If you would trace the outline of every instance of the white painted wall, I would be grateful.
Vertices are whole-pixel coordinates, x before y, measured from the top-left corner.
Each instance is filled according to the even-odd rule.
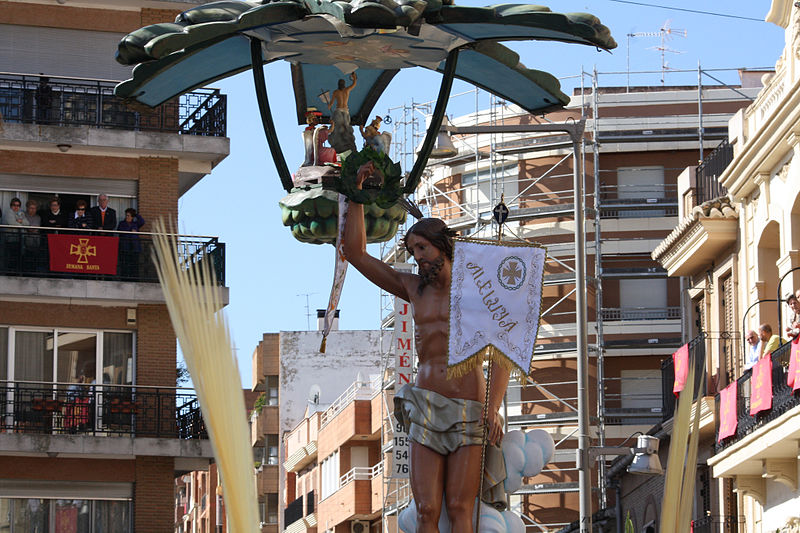
[[[328,335],[326,353],[319,353],[319,347],[322,336],[320,331],[308,331],[280,332],[280,343],[281,364],[280,373],[280,433],[292,430],[303,418],[308,402],[309,391],[314,384],[318,384],[320,388],[320,409],[323,410],[356,381],[359,371],[367,379],[372,375],[381,373],[380,330],[352,330],[348,331],[333,331]]]

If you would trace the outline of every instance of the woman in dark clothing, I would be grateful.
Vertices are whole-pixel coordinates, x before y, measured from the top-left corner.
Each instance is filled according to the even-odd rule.
[[[68,222],[68,227],[79,229],[96,229],[94,219],[88,215],[86,202],[81,199],[76,202],[76,210],[74,215]]]
[[[128,278],[136,278],[139,273],[139,259],[142,248],[138,235],[120,235],[119,248],[121,271],[122,276]],[[121,232],[137,232],[145,223],[144,219],[132,208],[125,209],[125,219],[119,222],[117,230]]]

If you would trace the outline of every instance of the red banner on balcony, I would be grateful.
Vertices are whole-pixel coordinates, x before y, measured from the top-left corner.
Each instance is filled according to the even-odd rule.
[[[718,442],[735,434],[737,427],[737,382],[734,381],[720,392],[720,422],[718,436]]]
[[[750,415],[754,417],[757,413],[771,408],[772,404],[772,359],[771,354],[765,354],[753,367],[751,379],[751,396]]]
[[[48,234],[49,263],[50,270],[58,272],[108,274],[117,274],[118,247],[119,237],[97,236],[85,234]]]
[[[790,362],[787,375],[787,385],[794,390],[800,389],[800,334],[794,338],[791,344],[790,353]]]
[[[689,349],[688,344],[685,344],[672,355],[674,367],[674,378],[673,393],[677,396],[685,387],[688,374],[689,356]]]

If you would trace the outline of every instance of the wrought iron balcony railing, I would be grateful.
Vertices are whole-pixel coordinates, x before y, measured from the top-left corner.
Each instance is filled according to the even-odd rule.
[[[0,275],[13,275],[33,277],[84,279],[97,279],[109,281],[158,282],[157,274],[152,260],[154,243],[153,234],[141,232],[126,232],[38,227],[0,226]],[[225,285],[225,244],[219,242],[216,237],[190,236],[177,236],[179,253],[187,265],[199,266],[203,262],[209,262],[218,284]],[[88,264],[103,261],[113,273],[98,274],[79,268],[81,260]],[[58,246],[67,246],[66,254],[72,262],[57,263],[54,258]],[[100,237],[112,240],[113,247],[101,246],[93,241]],[[61,241],[72,239],[76,241],[74,245]],[[60,238],[55,245],[54,237]],[[81,251],[87,252],[82,257]]]
[[[772,407],[753,416],[750,415],[750,406],[752,369],[747,370],[737,380],[737,396],[736,400],[737,418],[737,426],[736,433],[719,443],[715,437],[715,450],[719,452],[766,424],[778,418],[792,408],[800,404],[800,391],[793,392],[791,387],[786,383],[791,352],[791,343],[787,343],[772,352]],[[720,394],[716,394],[715,399],[715,411],[719,414],[720,402]],[[716,436],[719,432],[719,416],[716,416],[717,421]]]
[[[695,533],[735,533],[739,531],[744,531],[743,527],[745,523],[744,517],[734,515],[728,516],[712,515],[697,519],[692,521],[692,531]]]
[[[718,179],[733,159],[733,148],[727,139],[721,142],[703,161],[697,168],[696,173],[696,202],[698,206],[702,203],[727,194],[727,189],[721,186]]]
[[[694,401],[706,395],[705,348],[705,335],[701,333],[689,342],[689,361],[695,365],[695,392]],[[663,404],[662,409],[663,420],[667,420],[673,417],[677,401],[677,399],[673,391],[675,379],[674,366],[674,362],[672,356],[662,361],[661,367],[662,375],[662,400]]]
[[[120,98],[113,95],[115,81],[39,76],[0,72],[0,112],[5,122],[66,126],[89,126],[140,131],[152,131],[207,136],[226,137],[226,97],[217,89],[199,89],[185,94],[154,109],[132,109]]]
[[[193,390],[175,388],[101,384],[55,383],[24,381],[0,381],[0,431],[56,435],[63,434],[74,434],[99,436],[116,435],[140,437],[194,439],[208,438],[197,397]]]

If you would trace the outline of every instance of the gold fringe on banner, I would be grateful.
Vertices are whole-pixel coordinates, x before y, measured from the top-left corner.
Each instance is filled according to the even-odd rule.
[[[527,376],[527,372],[510,359],[501,351],[491,344],[482,348],[476,353],[464,360],[447,368],[447,379],[457,379],[467,375],[487,361],[495,361],[500,367],[509,372],[511,379],[516,378],[525,383]]]

